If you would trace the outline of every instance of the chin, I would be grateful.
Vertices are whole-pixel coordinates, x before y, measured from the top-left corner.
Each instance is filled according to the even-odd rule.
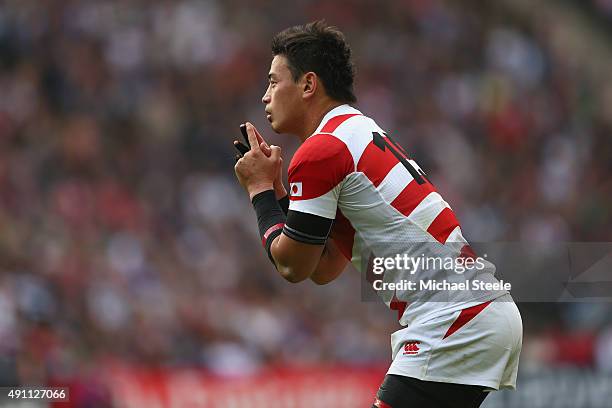
[[[275,121],[273,121],[269,123],[271,127],[274,132],[279,134],[282,133],[282,130]]]

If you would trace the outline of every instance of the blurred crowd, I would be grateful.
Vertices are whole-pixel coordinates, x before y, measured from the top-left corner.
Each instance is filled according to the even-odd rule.
[[[345,31],[355,54],[357,107],[387,129],[422,166],[456,212],[469,241],[610,241],[612,228],[612,86],[588,75],[587,64],[553,43],[562,24],[514,14],[494,2],[395,1],[391,2],[300,0],[287,7],[280,1],[213,0],[199,1],[70,1],[36,2],[9,0],[0,5],[0,383],[42,384],[51,378],[86,377],[104,362],[119,361],[147,366],[198,366],[223,375],[249,372],[269,364],[299,364],[316,362],[385,363],[390,360],[389,333],[398,327],[393,315],[380,304],[361,302],[357,273],[350,269],[336,282],[320,288],[309,282],[294,286],[278,277],[261,249],[253,210],[233,175],[233,141],[242,122],[250,119],[271,142],[283,146],[286,167],[298,141],[272,133],[265,120],[261,98],[266,88],[272,35],[285,27],[323,17]],[[554,304],[520,304],[525,326],[524,363],[529,366],[566,364],[612,371],[612,305],[604,303]]]

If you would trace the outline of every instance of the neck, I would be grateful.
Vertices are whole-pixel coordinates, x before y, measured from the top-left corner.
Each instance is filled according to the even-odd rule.
[[[343,103],[329,99],[326,99],[308,108],[307,108],[302,129],[297,135],[303,143],[317,128],[326,114],[336,107],[343,105]]]

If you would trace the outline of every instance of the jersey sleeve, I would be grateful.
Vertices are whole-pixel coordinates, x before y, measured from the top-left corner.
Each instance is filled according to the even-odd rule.
[[[292,238],[302,242],[317,244],[325,243],[337,210],[338,200],[343,181],[347,175],[354,171],[354,162],[351,154],[346,145],[340,139],[328,134],[317,134],[308,138],[295,153],[289,167],[288,178],[290,189],[290,200],[288,217],[284,232]]]

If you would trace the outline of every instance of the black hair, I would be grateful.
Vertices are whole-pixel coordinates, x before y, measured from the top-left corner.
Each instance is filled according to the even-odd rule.
[[[338,28],[328,25],[323,19],[303,25],[293,26],[275,35],[272,40],[272,52],[274,56],[281,55],[287,58],[289,68],[296,83],[302,75],[308,72],[315,72],[321,80],[328,95],[334,100],[345,103],[352,103],[357,101],[353,91],[354,73],[354,66],[351,56],[351,49],[344,35]]]

